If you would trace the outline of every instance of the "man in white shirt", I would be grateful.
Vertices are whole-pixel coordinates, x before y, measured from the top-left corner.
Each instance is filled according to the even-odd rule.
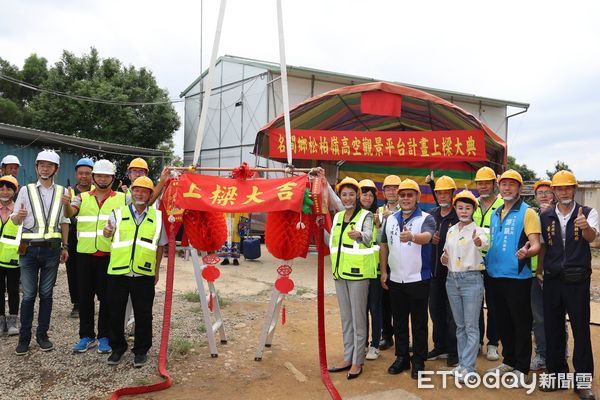
[[[68,258],[68,231],[70,220],[65,216],[61,198],[67,192],[66,188],[54,183],[54,177],[58,172],[60,161],[59,155],[49,149],[38,153],[35,166],[39,181],[23,187],[19,192],[11,218],[16,225],[23,225],[21,245],[19,249],[20,258],[21,280],[23,295],[21,306],[19,342],[15,351],[18,356],[27,354],[31,337],[33,313],[36,295],[39,293],[38,325],[36,333],[36,340],[42,351],[49,351],[54,348],[53,343],[49,340],[47,332],[49,328],[52,309],[54,285],[56,281],[59,262],[64,263]]]

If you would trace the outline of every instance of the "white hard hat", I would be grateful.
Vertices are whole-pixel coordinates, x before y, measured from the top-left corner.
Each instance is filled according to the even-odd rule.
[[[101,160],[96,161],[93,167],[92,173],[94,174],[98,174],[115,175],[115,167],[113,163],[108,160],[104,159],[99,159]]]
[[[46,161],[54,163],[58,166],[60,165],[60,158],[58,154],[53,150],[44,150],[40,152],[39,152],[36,159],[36,163],[40,161]]]
[[[2,165],[12,164],[16,164],[20,166],[21,166],[19,159],[16,156],[12,155],[8,155],[4,157],[1,162]]]

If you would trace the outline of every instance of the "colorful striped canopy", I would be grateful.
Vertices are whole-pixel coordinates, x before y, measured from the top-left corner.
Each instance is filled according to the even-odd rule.
[[[488,165],[498,172],[502,172],[506,163],[506,143],[488,127],[474,116],[455,105],[434,95],[415,89],[390,83],[376,82],[340,88],[311,98],[293,107],[290,111],[291,129],[351,131],[418,131],[467,130],[479,129],[483,131],[485,136],[487,163],[455,162],[425,162],[411,163],[405,162],[391,163],[355,163],[345,162],[340,166],[338,179],[349,176],[359,179],[368,178],[380,184],[387,175],[396,174],[404,179],[408,177],[417,181],[420,185],[423,193],[422,202],[431,204],[434,200],[430,189],[423,179],[431,170],[435,170],[435,176],[448,175],[454,178],[458,186],[463,188],[465,183],[472,187],[472,180],[477,169],[484,165]],[[399,115],[378,115],[363,112],[361,108],[361,97],[366,93],[392,94],[400,97]],[[269,146],[268,133],[270,128],[284,128],[284,122],[282,114],[260,129],[255,142],[254,153],[269,159]],[[293,162],[297,167],[317,165],[319,160],[297,160]],[[275,161],[287,162],[283,158]]]

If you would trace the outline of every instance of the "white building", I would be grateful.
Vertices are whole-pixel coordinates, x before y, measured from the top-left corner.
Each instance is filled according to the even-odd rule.
[[[273,162],[252,155],[256,134],[261,127],[282,112],[280,64],[226,55],[218,59],[213,76],[214,84],[209,105],[205,135],[202,146],[199,164],[206,167],[237,167],[245,160],[251,166],[272,166]],[[530,104],[483,97],[474,95],[424,87],[397,82],[393,82],[406,86],[422,90],[442,98],[459,106],[485,123],[499,136],[506,141],[508,134],[509,118],[527,111]],[[345,86],[379,81],[375,79],[301,67],[288,66],[289,104],[292,106],[316,95]],[[179,95],[185,98],[184,140],[184,164],[188,165],[192,163],[196,141],[202,98],[207,72],[207,70]]]

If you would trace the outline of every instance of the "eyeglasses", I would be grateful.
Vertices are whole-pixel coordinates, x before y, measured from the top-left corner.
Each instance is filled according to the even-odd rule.
[[[399,198],[411,198],[416,196],[412,193],[400,193],[402,194],[398,194]]]
[[[552,195],[552,191],[537,191],[536,194],[542,196],[548,196]]]

